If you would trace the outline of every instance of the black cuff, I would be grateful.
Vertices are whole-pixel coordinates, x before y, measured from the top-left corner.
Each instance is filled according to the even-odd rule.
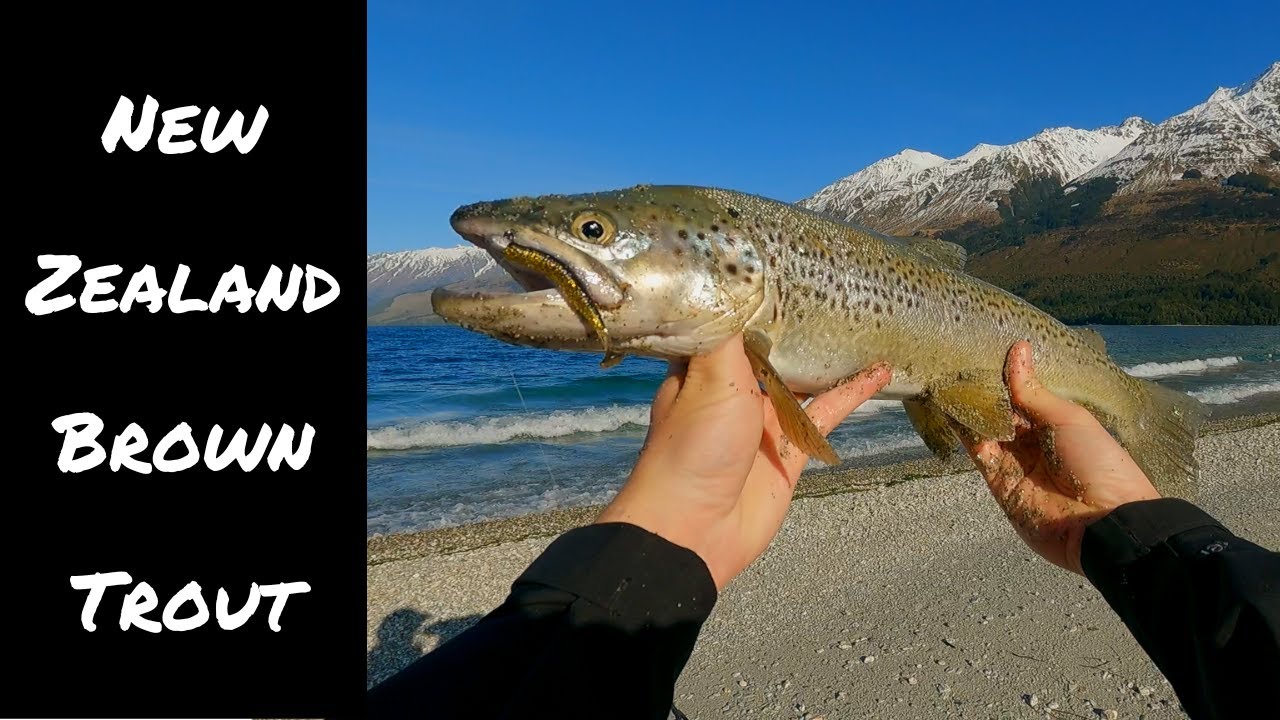
[[[1127,565],[1148,554],[1154,548],[1187,531],[1202,528],[1210,528],[1221,532],[1210,531],[1195,534],[1210,539],[1220,534],[1231,536],[1213,517],[1189,502],[1175,497],[1126,503],[1120,506],[1103,518],[1086,528],[1081,546],[1081,564],[1086,576],[1097,586],[1111,568]]]
[[[709,570],[697,554],[637,526],[626,523],[607,523],[586,526],[566,532],[554,541],[515,582],[513,588],[523,583],[534,583],[567,591],[603,608],[622,625],[670,625],[691,621],[701,624],[709,615],[718,595]]]

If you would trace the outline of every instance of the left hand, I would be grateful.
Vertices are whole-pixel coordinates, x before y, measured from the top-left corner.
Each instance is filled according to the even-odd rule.
[[[684,363],[673,363],[653,402],[648,438],[630,477],[596,522],[629,522],[697,553],[706,563],[719,590],[759,556],[778,532],[790,503],[797,480],[809,457],[784,437],[771,403],[761,390],[745,354],[741,335],[735,335],[715,350]],[[843,383],[815,397],[805,410],[824,436],[855,409],[889,383],[892,374],[887,365],[880,364],[864,370]]]

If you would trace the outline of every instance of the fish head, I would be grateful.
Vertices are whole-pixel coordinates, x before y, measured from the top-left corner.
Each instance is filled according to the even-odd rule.
[[[741,329],[763,301],[763,263],[759,251],[748,237],[735,237],[733,216],[713,194],[700,188],[640,186],[626,190],[580,195],[512,199],[464,206],[452,214],[451,225],[461,236],[489,252],[524,289],[524,293],[457,293],[441,287],[432,294],[433,309],[442,319],[513,343],[551,348],[605,351],[606,359],[628,353],[670,358],[691,356],[710,350]]]

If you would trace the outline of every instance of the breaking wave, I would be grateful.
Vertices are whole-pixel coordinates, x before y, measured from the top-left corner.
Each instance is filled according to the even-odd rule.
[[[509,415],[465,421],[440,421],[399,425],[367,430],[367,450],[395,450],[500,443],[519,438],[552,438],[584,433],[602,433],[616,431],[628,425],[645,426],[649,425],[649,405],[618,406],[555,411],[548,413]]]
[[[1241,362],[1242,358],[1235,356],[1213,358],[1197,359],[1164,363],[1151,362],[1123,368],[1130,376],[1146,378],[1159,377],[1177,374],[1200,373],[1208,370],[1233,366]]]
[[[1231,404],[1255,395],[1273,392],[1280,392],[1280,381],[1259,382],[1227,385],[1188,393],[1206,404],[1214,405]]]

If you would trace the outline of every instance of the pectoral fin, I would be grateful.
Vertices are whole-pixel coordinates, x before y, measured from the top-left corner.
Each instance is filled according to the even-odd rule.
[[[756,375],[760,378],[771,401],[782,429],[787,438],[808,455],[829,464],[836,464],[840,462],[838,455],[819,431],[768,360],[772,342],[760,331],[747,331],[743,337],[747,356]]]
[[[953,383],[930,389],[927,400],[944,414],[983,438],[1005,441],[1012,440],[1014,436],[1012,409],[1006,388],[1000,384],[987,385],[971,381],[960,380]]]
[[[926,401],[918,400],[904,400],[903,404],[908,418],[931,452],[940,459],[948,460],[956,447],[956,438],[946,417],[942,412]]]

